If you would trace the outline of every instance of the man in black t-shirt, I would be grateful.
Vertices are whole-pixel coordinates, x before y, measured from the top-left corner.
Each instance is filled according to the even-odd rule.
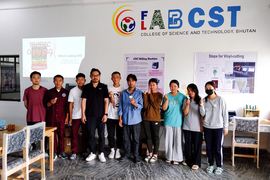
[[[104,155],[105,140],[104,131],[108,113],[109,97],[108,92],[107,85],[99,82],[101,74],[98,69],[93,68],[90,73],[91,82],[84,86],[82,94],[82,119],[81,117],[82,123],[87,125],[89,137],[89,146],[91,151],[89,155],[86,159],[86,161],[90,161],[96,158],[96,151],[95,130],[98,129],[99,141],[99,160],[102,162],[106,162],[106,159]]]

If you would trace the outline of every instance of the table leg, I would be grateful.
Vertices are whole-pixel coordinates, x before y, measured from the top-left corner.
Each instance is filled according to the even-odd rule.
[[[53,171],[54,167],[54,160],[53,162],[54,156],[54,132],[52,132],[50,137],[49,138],[49,154],[50,152],[49,159],[50,167],[50,171]]]

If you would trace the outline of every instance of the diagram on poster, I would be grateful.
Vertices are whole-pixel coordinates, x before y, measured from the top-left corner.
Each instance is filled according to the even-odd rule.
[[[136,87],[142,91],[148,91],[148,83],[149,79],[154,78],[156,78],[158,82],[158,86],[157,90],[161,93],[163,93],[164,89],[164,63],[165,55],[163,54],[126,54],[125,57],[125,75],[131,74],[135,74],[137,78],[137,82]],[[127,82],[125,85],[126,89],[127,87]]]
[[[255,66],[257,59],[257,53],[255,52],[209,52],[199,52],[195,54],[195,66],[194,81],[197,85],[200,92],[205,92],[204,86],[207,81],[212,81],[215,83],[217,90],[220,94],[225,93],[254,93],[255,75]]]

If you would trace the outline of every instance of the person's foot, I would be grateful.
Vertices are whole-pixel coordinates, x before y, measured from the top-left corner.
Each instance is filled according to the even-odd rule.
[[[135,164],[136,163],[142,162],[141,161],[139,157],[135,157],[134,160]]]
[[[182,165],[187,166],[187,164],[184,160],[182,163]]]
[[[113,159],[115,155],[115,151],[114,148],[111,148],[111,151],[109,155],[108,154],[108,158]]]
[[[76,158],[76,154],[72,154],[70,158],[71,160],[75,160]]]
[[[106,159],[103,152],[101,154],[100,152],[99,158],[100,162],[104,162],[102,163],[106,162]]]
[[[158,157],[156,156],[152,156],[151,160],[150,158],[150,163],[155,163],[158,159]]]
[[[63,159],[67,159],[67,157],[65,153],[63,152],[62,151],[59,155],[60,158]]]
[[[87,152],[85,152],[81,154],[83,158],[87,158],[89,155],[89,153]]]
[[[147,162],[149,162],[149,160],[153,157],[149,155],[145,158],[146,163]]]
[[[196,170],[200,167],[198,165],[194,165],[193,164],[192,169]]]
[[[175,165],[178,165],[180,163],[176,161],[173,161],[174,166]]]
[[[115,159],[117,159],[121,158],[120,149],[117,149],[115,155]]]
[[[92,151],[86,159],[87,162],[88,160],[88,162],[93,160],[96,159],[97,155],[96,157],[96,154],[93,154]]]
[[[172,162],[170,160],[166,160],[165,162],[170,164]]]
[[[57,158],[57,154],[54,154],[54,156],[53,160],[56,160]]]

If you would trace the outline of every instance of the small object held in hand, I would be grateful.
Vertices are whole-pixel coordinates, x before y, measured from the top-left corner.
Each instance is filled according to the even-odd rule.
[[[134,96],[129,96],[130,99],[134,98],[132,97]]]
[[[57,100],[57,97],[54,99]]]
[[[8,131],[15,131],[15,124],[11,124],[13,123],[9,124],[8,125]]]

